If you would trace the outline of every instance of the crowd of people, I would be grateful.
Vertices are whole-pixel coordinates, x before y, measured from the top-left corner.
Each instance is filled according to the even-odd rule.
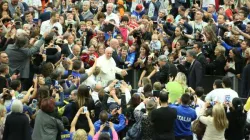
[[[250,89],[250,0],[150,0],[52,0],[0,0],[0,140],[115,140],[247,140],[250,133],[250,97],[245,104],[240,97],[248,98]],[[205,75],[219,76],[224,78],[214,80],[212,91],[205,93],[202,83]],[[240,84],[239,92],[232,87],[235,82]],[[134,77],[133,71],[139,73],[139,77]],[[133,88],[134,79],[139,79]]]

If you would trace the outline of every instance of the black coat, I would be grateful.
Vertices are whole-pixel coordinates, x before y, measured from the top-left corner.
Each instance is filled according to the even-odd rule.
[[[65,54],[63,55],[67,57],[72,54],[69,48],[68,44],[64,44],[62,47],[61,54]]]
[[[202,66],[199,61],[195,60],[191,66],[190,67],[188,71],[188,86],[193,88],[194,89],[199,86],[201,86],[201,82],[203,75],[202,70]]]
[[[169,63],[166,64],[160,68],[160,70],[155,74],[155,78],[162,84],[166,84],[169,80],[169,75],[171,74],[172,76],[176,76],[177,74],[177,69],[175,65],[173,64],[167,64]]]
[[[21,113],[11,113],[11,114],[7,116],[6,120],[5,125],[3,136],[3,140],[31,140],[31,131],[28,118],[25,114]]]
[[[247,64],[244,68],[242,74],[241,78],[242,77],[241,91],[242,93],[240,94],[244,97],[248,97],[249,92],[250,88],[250,64]]]
[[[207,64],[207,61],[203,53],[200,53],[196,58],[196,60],[200,62],[202,66],[203,74],[207,73],[205,72]]]
[[[226,63],[226,61],[225,57],[221,55],[222,56],[217,57],[214,61],[208,64],[207,69],[208,67],[207,72],[210,72],[207,74],[214,75],[225,75],[225,72],[224,67]]]

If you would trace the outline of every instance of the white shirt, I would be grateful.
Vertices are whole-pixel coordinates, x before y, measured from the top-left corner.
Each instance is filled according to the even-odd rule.
[[[203,109],[205,102],[200,99],[201,98],[197,98],[197,105],[196,103],[197,107],[195,109],[197,116],[199,115],[200,115],[200,110]],[[197,117],[197,118],[198,118],[199,117]]]
[[[202,4],[202,7],[208,7],[209,4],[211,4],[215,5],[215,0],[204,0]]]
[[[97,78],[97,76],[94,76],[93,74],[87,78],[82,84],[84,84],[91,87],[92,88],[95,86],[100,79]],[[90,69],[86,70],[86,73],[90,72],[89,71],[89,70]]]
[[[42,6],[41,0],[23,0],[23,2],[24,2],[29,6],[33,6],[37,8]],[[39,14],[37,10],[34,10],[35,14],[34,18],[37,19],[39,18]]]
[[[106,58],[106,55],[104,55],[100,56],[97,60],[97,66],[100,67],[100,71],[101,70],[98,76],[98,77],[100,80],[103,87],[107,86],[107,83],[112,80],[115,80],[115,74],[118,73],[116,74],[121,74],[122,69],[121,69],[117,67],[116,68],[116,64],[113,58],[112,57],[109,59]]]
[[[207,95],[205,99],[207,101],[214,101],[218,102],[223,103],[226,101],[226,96],[230,96],[230,101],[231,103],[233,99],[238,97],[238,93],[235,91],[229,88],[218,88],[220,89],[215,89],[213,90],[209,93]]]
[[[105,21],[110,21],[108,20],[114,19],[116,23],[117,26],[118,24],[119,26],[120,22],[119,18],[117,14],[112,13],[109,15],[108,16],[107,12],[105,12],[106,17]]]
[[[63,33],[62,29],[62,25],[58,22],[54,23],[53,26],[50,22],[50,20],[48,20],[43,22],[42,21],[40,33],[42,35],[46,32],[50,32],[53,27],[57,27],[58,29],[59,36],[60,35],[64,34]]]

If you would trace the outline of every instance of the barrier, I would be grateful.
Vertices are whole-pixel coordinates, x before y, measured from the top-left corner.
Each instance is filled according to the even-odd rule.
[[[224,76],[207,75],[205,75],[202,80],[201,86],[204,88],[206,94],[210,92],[212,89],[213,91],[213,84],[216,79],[222,79],[223,77]],[[142,71],[140,70],[129,70],[128,72],[128,76],[127,76],[123,79],[127,82],[129,82],[133,89],[138,89],[138,83],[140,75]],[[233,81],[232,86],[233,84],[232,89],[234,89],[239,95],[239,97],[241,92],[240,90],[241,80],[235,77],[231,77],[232,79],[232,83]]]

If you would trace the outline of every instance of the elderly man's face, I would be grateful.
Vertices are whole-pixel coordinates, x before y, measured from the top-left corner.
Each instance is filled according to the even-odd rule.
[[[112,50],[106,50],[105,53],[107,59],[110,59],[112,56]]]
[[[8,55],[5,53],[1,53],[0,58],[0,63],[7,64],[9,63]]]
[[[108,13],[112,13],[113,9],[113,6],[111,5],[107,5],[107,11]]]
[[[83,6],[83,11],[86,12],[89,10],[89,5],[85,3]]]

